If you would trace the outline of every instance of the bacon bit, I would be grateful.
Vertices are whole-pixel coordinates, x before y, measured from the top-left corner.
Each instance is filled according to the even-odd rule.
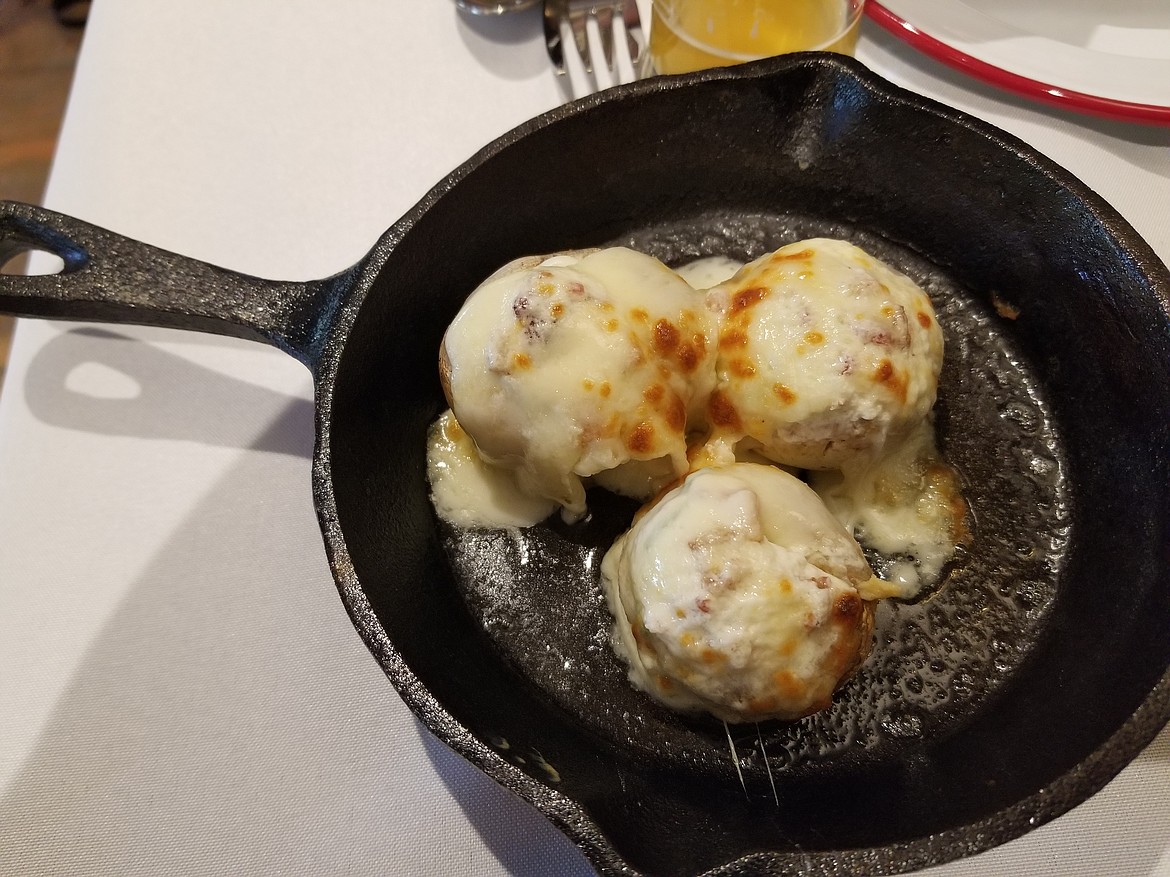
[[[837,620],[846,621],[850,621],[859,617],[862,608],[860,599],[858,595],[852,592],[848,592],[840,595],[835,602],[833,609],[834,615]]]
[[[531,368],[532,363],[531,359],[527,354],[521,353],[517,353],[513,355],[512,361],[514,368],[525,370]]]
[[[679,330],[668,320],[664,318],[658,320],[652,329],[652,347],[661,356],[667,356],[677,349],[680,338]]]
[[[639,308],[635,308],[630,311],[630,315],[635,321],[643,323],[648,322],[649,314],[645,309]]]
[[[612,390],[610,383],[607,381],[603,381],[599,387],[599,391],[600,395],[604,398],[608,398],[611,394]]]
[[[916,314],[917,322],[925,329],[929,329],[932,324],[932,320],[930,316],[923,311],[918,311]]]
[[[729,370],[738,377],[746,379],[752,377],[756,374],[756,367],[752,362],[746,359],[738,359],[732,359],[729,363]]]
[[[701,612],[708,615],[710,611],[710,602],[709,597],[703,596],[705,597],[695,599],[696,608]]]
[[[733,430],[742,430],[742,422],[735,406],[722,391],[716,390],[710,395],[708,403],[708,410],[712,424]]]
[[[579,296],[584,295],[585,291],[584,285],[577,281],[575,281],[568,284],[566,288],[569,294],[573,296]]]
[[[643,398],[649,403],[653,405],[661,401],[665,394],[665,388],[660,384],[654,384],[644,389]]]
[[[804,341],[812,345],[819,345],[825,342],[825,337],[819,330],[811,330],[804,334]]]
[[[772,389],[773,393],[780,401],[786,405],[794,403],[797,399],[797,394],[785,385],[781,383],[775,383]]]
[[[732,298],[727,315],[731,317],[757,304],[768,296],[769,290],[765,287],[753,287],[737,292]]]
[[[522,328],[527,338],[534,339],[539,338],[540,333],[538,328],[544,321],[530,310],[530,301],[528,297],[521,295],[516,298],[513,303],[513,312],[517,319],[517,327]]]
[[[827,589],[831,587],[831,580],[826,576],[813,576],[812,580],[818,589]]]
[[[748,344],[748,337],[742,330],[732,330],[723,333],[719,338],[718,344],[719,348],[724,350],[737,347],[746,347]]]
[[[619,320],[611,318],[603,323],[603,327],[606,331],[613,332],[617,331],[619,327]]]
[[[632,452],[638,454],[646,454],[652,451],[654,447],[654,427],[645,421],[637,424],[625,440],[626,447]]]

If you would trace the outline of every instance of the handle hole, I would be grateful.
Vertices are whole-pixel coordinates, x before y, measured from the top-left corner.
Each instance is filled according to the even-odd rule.
[[[99,400],[112,401],[130,401],[141,397],[143,390],[141,383],[129,374],[99,362],[86,361],[77,365],[67,374],[64,382],[66,390],[84,396]]]
[[[22,246],[18,244],[0,249],[0,274],[37,275],[61,274],[65,268],[65,260],[56,254],[33,246]]]

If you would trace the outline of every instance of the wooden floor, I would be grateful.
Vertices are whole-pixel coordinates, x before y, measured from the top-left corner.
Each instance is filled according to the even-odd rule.
[[[0,0],[0,199],[40,203],[55,147],[83,32],[80,28],[67,28],[58,23],[52,11],[51,0]],[[12,326],[11,319],[0,315],[0,380],[7,360]],[[22,272],[24,263],[22,258],[0,267],[4,273]]]

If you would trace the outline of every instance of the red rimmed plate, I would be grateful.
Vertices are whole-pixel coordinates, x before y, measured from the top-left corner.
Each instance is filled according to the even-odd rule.
[[[996,0],[872,0],[867,5],[868,17],[921,52],[983,81],[1034,100],[1102,117],[1170,126],[1170,5],[1130,2],[1103,7],[1085,0],[1068,0],[1055,9],[1051,3],[1022,4]]]

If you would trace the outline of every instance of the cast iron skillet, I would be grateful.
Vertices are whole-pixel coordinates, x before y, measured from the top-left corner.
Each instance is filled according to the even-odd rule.
[[[546,813],[605,874],[894,873],[952,859],[1008,840],[1080,803],[1118,772],[1170,718],[1170,276],[1151,250],[1109,206],[1066,172],[999,130],[886,84],[851,59],[807,55],[614,89],[533,120],[485,148],[436,187],[347,272],[312,284],[264,281],[183,258],[32,206],[5,203],[0,218],[2,250],[45,249],[65,260],[60,275],[0,279],[0,308],[22,315],[156,324],[242,336],[276,344],[312,369],[317,399],[313,494],[340,594],[358,630],[406,702],[438,737]],[[883,605],[874,656],[825,713],[798,723],[733,728],[667,713],[630,688],[605,642],[609,624],[594,583],[601,552],[630,519],[630,505],[595,493],[592,519],[574,528],[551,522],[523,533],[452,531],[435,521],[425,481],[424,434],[443,406],[435,362],[441,334],[466,294],[499,265],[519,255],[616,242],[636,244],[674,263],[714,252],[749,258],[797,237],[828,233],[856,240],[920,280],[934,297],[949,342],[938,413],[940,440],[965,479],[976,538],[941,590],[915,605]]]

